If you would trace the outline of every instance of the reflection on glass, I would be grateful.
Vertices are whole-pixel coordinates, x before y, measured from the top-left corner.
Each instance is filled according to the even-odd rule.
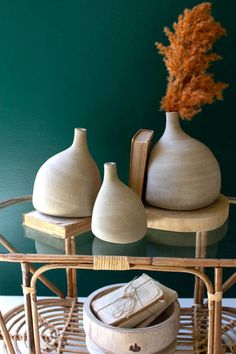
[[[35,239],[35,248],[37,253],[40,254],[64,254],[65,252],[65,247],[59,248],[57,248],[51,245],[46,244],[40,241],[36,241]]]
[[[35,248],[37,253],[42,254],[65,254],[65,239],[55,237],[50,235],[28,227],[24,226],[24,236],[35,241]],[[91,254],[92,242],[94,237],[90,231],[86,233],[75,237],[75,244],[76,254],[82,254],[87,255]]]
[[[147,237],[150,242],[165,245],[181,247],[181,246],[188,247],[195,247],[196,241],[196,233],[185,233],[175,232],[160,230],[148,229]],[[216,244],[220,241],[226,236],[228,229],[228,219],[222,226],[214,230],[208,232],[207,241],[207,245],[210,246]]]
[[[65,242],[63,239],[57,238],[39,231],[25,226],[23,228],[25,237],[35,241],[35,245],[36,251],[37,253],[50,254],[63,254],[65,251]]]
[[[94,234],[93,236],[92,232],[87,232],[87,233],[80,235],[75,239],[75,246],[76,254],[85,255],[91,255],[92,253],[92,242],[94,238]]]
[[[196,249],[195,250],[196,238],[196,233],[184,233],[153,230],[149,229],[146,237],[136,242],[127,244],[119,244],[106,242],[97,238],[90,232],[75,237],[75,242],[76,254],[91,255],[117,255],[143,257],[141,256],[178,257],[195,257]],[[34,240],[36,252],[43,254],[65,254],[65,240],[44,233],[28,227],[24,227],[24,235],[29,239]],[[219,228],[215,230],[208,232],[207,257],[210,258],[217,258],[218,243],[226,236],[228,228],[228,222],[227,222]]]
[[[132,256],[146,256],[146,250],[147,246],[146,237],[136,242],[131,243],[127,244],[120,244],[107,242],[99,239],[100,238],[95,237],[92,244],[92,254],[95,255],[111,255]]]
[[[196,233],[184,233],[154,230],[149,229],[147,236],[149,241],[148,243],[147,252],[148,256],[171,257],[194,258],[196,254]],[[216,258],[218,251],[218,245],[221,240],[226,236],[228,229],[228,220],[219,228],[208,232],[207,239],[207,258]]]
[[[147,251],[147,255],[151,257],[170,257],[191,258],[195,258],[195,247],[186,247],[182,246],[174,247],[170,245],[166,245],[154,243],[149,242],[151,243],[148,243]],[[207,258],[216,258],[218,249],[218,244],[213,244],[215,245],[208,246],[207,249]]]

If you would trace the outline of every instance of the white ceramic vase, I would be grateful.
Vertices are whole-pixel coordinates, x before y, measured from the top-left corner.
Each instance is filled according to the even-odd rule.
[[[42,165],[37,174],[35,179],[33,191],[33,204],[36,210],[49,215],[64,217],[82,217],[91,216],[94,203],[101,184],[99,172],[96,164],[89,152],[87,144],[87,133],[86,129],[79,128],[75,128],[73,144],[67,149],[57,154],[49,159]]]
[[[211,151],[202,143],[192,138],[183,132],[179,123],[179,116],[177,112],[170,112],[166,114],[166,127],[164,133],[152,150],[150,156],[147,171],[146,200],[150,205],[162,208],[174,210],[192,210],[201,208],[209,205],[215,201],[219,195],[221,186],[221,175],[218,163]]]
[[[128,187],[119,180],[116,169],[116,163],[112,162],[104,164],[104,178],[102,186],[98,194],[94,207],[92,217],[92,230],[93,234],[104,241],[123,244],[137,241],[145,236],[147,229],[147,220],[144,207],[139,197]]]

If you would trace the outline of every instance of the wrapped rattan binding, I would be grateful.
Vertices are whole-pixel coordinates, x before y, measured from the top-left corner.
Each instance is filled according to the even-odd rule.
[[[35,294],[36,293],[36,289],[33,287],[29,287],[22,285],[21,285],[23,290],[23,294],[25,295],[30,294]]]
[[[223,293],[224,292],[215,292],[214,294],[208,293],[208,299],[209,301],[220,302],[222,301]]]
[[[94,256],[94,260],[93,269],[96,270],[128,270],[130,269],[130,265],[128,259],[128,257],[122,256]]]

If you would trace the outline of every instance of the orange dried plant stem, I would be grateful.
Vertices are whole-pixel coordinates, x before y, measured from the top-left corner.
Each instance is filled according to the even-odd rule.
[[[181,117],[189,120],[201,110],[201,106],[205,104],[210,104],[215,100],[222,100],[223,96],[222,92],[229,84],[214,81],[213,74],[207,73],[207,70],[212,62],[222,58],[215,53],[211,52],[212,47],[216,40],[227,33],[220,23],[215,21],[211,14],[211,4],[207,2],[195,6],[192,10],[186,9],[183,14],[178,17],[178,22],[173,24],[173,32],[166,27],[164,31],[169,40],[170,44],[166,47],[161,43],[155,43],[159,51],[164,57],[164,61],[168,72],[168,83],[166,93],[161,102],[161,108],[169,112],[172,111],[178,111]]]

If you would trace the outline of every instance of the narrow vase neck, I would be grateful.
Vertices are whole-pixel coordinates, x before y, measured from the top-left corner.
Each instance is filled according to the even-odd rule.
[[[88,152],[87,139],[87,130],[83,128],[75,128],[74,131],[74,139],[72,145],[73,148],[78,150],[82,150]]]
[[[166,115],[166,123],[165,130],[163,136],[163,138],[173,139],[176,140],[188,137],[188,135],[184,133],[180,125],[179,118],[179,114],[176,112],[167,112]]]
[[[117,170],[116,163],[114,162],[109,162],[104,164],[104,181],[106,181],[117,180],[118,178],[117,174]]]

